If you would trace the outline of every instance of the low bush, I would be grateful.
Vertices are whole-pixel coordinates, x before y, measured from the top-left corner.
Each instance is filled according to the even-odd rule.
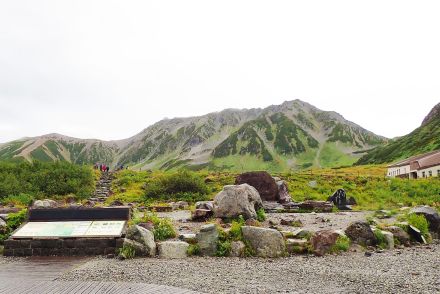
[[[123,247],[119,249],[119,256],[120,256],[125,259],[132,259],[134,258],[136,254],[135,250],[132,246],[128,245],[124,245]]]
[[[153,233],[156,241],[160,241],[165,240],[176,237],[176,233],[173,224],[171,220],[166,218],[161,218],[157,216],[158,215],[152,212],[151,212],[149,213],[145,213],[143,217],[133,220],[133,223],[136,224],[143,222],[152,222],[154,226]]]
[[[419,215],[412,213],[407,216],[407,222],[411,225],[417,228],[425,238],[429,236],[429,226],[428,222],[424,216],[423,215]]]
[[[256,213],[257,213],[257,221],[262,222],[264,222],[266,220],[266,216],[264,208],[259,208],[261,209],[258,209]]]
[[[374,234],[377,240],[377,245],[379,248],[386,249],[387,247],[387,242],[384,235],[381,230],[377,229],[375,231],[374,229]]]
[[[8,239],[11,234],[18,228],[19,228],[22,223],[26,220],[27,214],[27,209],[24,209],[16,213],[12,213],[8,215],[8,218],[6,222],[6,227],[2,230],[0,230],[0,242],[2,242],[7,239]]]
[[[340,236],[336,241],[336,243],[331,247],[330,252],[335,253],[341,252],[341,251],[345,252],[348,251],[349,248],[351,243],[350,239],[346,236]]]
[[[199,245],[195,244],[190,244],[187,250],[188,257],[189,256],[196,256],[200,254],[200,249]]]

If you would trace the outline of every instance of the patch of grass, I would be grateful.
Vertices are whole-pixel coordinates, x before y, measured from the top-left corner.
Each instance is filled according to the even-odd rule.
[[[334,245],[330,248],[330,252],[335,253],[341,252],[345,252],[349,249],[351,242],[349,238],[345,236],[339,236]]]
[[[156,241],[160,241],[170,239],[176,237],[176,233],[173,224],[171,220],[166,218],[159,218],[156,213],[151,212],[149,213],[145,213],[142,218],[138,218],[132,221],[135,225],[136,224],[143,222],[152,222],[154,225],[153,233]]]
[[[12,205],[20,207],[26,207],[30,205],[35,198],[29,194],[21,193],[17,195],[10,195],[1,200],[1,203],[4,205]]]
[[[425,217],[423,215],[419,215],[412,213],[407,216],[407,222],[411,225],[417,228],[425,238],[429,237],[429,224]]]
[[[377,229],[375,231],[374,229],[374,234],[377,240],[377,246],[382,249],[386,249],[387,247],[387,242],[384,235],[381,230]]]
[[[136,255],[135,248],[129,245],[124,245],[123,247],[119,249],[119,255],[125,259],[133,259],[135,256]]]
[[[264,222],[266,220],[266,216],[264,208],[261,208],[256,211],[257,215],[257,221],[260,222]]]
[[[220,239],[217,243],[217,247],[216,256],[221,257],[228,257],[231,251],[231,241],[227,240],[221,241]]]
[[[196,256],[200,254],[200,249],[199,245],[195,244],[190,244],[187,250],[188,257],[189,256]]]

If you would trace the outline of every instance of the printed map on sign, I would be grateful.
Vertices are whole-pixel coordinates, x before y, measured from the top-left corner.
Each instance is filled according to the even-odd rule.
[[[111,237],[120,237],[126,221],[71,221],[69,222],[28,222],[11,236],[15,238],[50,237],[102,237],[106,236]]]

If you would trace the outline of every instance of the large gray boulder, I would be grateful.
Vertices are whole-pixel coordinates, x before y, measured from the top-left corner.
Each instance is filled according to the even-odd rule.
[[[160,258],[169,259],[179,259],[186,258],[187,256],[187,252],[189,245],[188,243],[181,241],[164,241],[166,242],[162,242],[158,243],[158,247],[159,255]]]
[[[375,246],[377,243],[377,239],[369,224],[366,222],[360,221],[359,221],[352,223],[345,231],[345,233],[353,242],[354,243],[365,246]]]
[[[395,226],[388,226],[390,227],[385,227],[384,230],[388,231],[393,234],[393,238],[395,238],[399,244],[406,246],[410,246],[410,237],[408,233],[403,229],[401,227]]]
[[[414,213],[418,215],[422,215],[425,217],[429,224],[429,229],[432,234],[434,238],[440,238],[440,216],[436,210],[435,209],[428,206],[420,206],[413,208],[410,212],[410,213]]]
[[[134,249],[136,257],[137,256],[148,256],[148,253],[146,247],[142,244],[136,241],[129,239],[125,238],[123,241],[123,247],[130,247]]]
[[[145,247],[144,252],[145,250],[145,255],[148,256],[152,257],[156,255],[156,244],[155,242],[153,233],[145,228],[144,228],[140,226],[137,225],[129,227],[126,233],[126,239],[129,239],[141,244]]]
[[[215,196],[213,205],[215,217],[222,218],[235,218],[241,215],[246,219],[257,218],[256,211],[264,206],[257,190],[253,187],[247,184],[242,184],[240,185],[233,185],[225,186],[222,191]]]
[[[284,239],[282,235],[279,231],[272,229],[261,228],[259,227],[243,226],[242,231],[244,240],[247,241],[258,257],[266,257],[271,258],[280,257],[284,256],[286,252],[286,248]]]
[[[200,231],[196,236],[198,245],[199,245],[201,255],[204,256],[213,256],[216,254],[217,250],[217,243],[219,238],[219,234],[217,228],[215,224],[209,224],[201,227]]]

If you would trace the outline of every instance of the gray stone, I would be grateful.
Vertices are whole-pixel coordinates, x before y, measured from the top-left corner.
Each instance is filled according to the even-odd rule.
[[[255,188],[247,184],[243,184],[239,185],[235,185],[225,186],[222,191],[215,196],[214,201],[214,213],[215,217],[222,218],[235,218],[241,215],[246,219],[252,218],[256,219],[257,217],[256,211],[263,206],[260,196]]]
[[[244,226],[242,228],[243,237],[250,245],[255,252],[257,256],[262,257],[267,257],[271,258],[284,256],[286,251],[284,239],[282,235],[278,230],[262,228],[258,227]]]
[[[7,221],[8,215],[9,214],[0,214],[0,219],[5,220],[3,221]]]
[[[200,202],[196,202],[195,207],[196,209],[213,210],[213,201],[198,201]]]
[[[401,227],[395,226],[390,226],[385,228],[385,230],[392,233],[394,238],[398,241],[398,243],[405,246],[409,246],[410,244],[410,237],[408,233],[403,229]]]
[[[196,234],[190,233],[186,233],[188,234],[181,234],[179,235],[179,239],[188,243],[193,244],[197,243],[197,239]]]
[[[158,243],[158,247],[159,255],[160,258],[169,259],[179,259],[186,258],[187,256],[187,252],[189,245],[188,243],[181,241],[164,241],[166,242],[162,242]]]
[[[196,221],[200,222],[205,221],[212,217],[214,213],[213,212],[212,210],[202,209],[195,209],[192,213],[191,219],[194,221]]]
[[[286,242],[287,253],[291,254],[306,253],[309,242],[307,240],[303,239],[287,239]]]
[[[133,240],[125,238],[123,242],[123,247],[132,247],[135,251],[136,256],[148,256],[148,253],[146,247],[142,244]]]
[[[197,240],[200,250],[201,255],[204,256],[213,256],[216,254],[217,248],[217,244],[219,236],[217,228],[215,224],[209,224],[201,227],[200,231],[197,235]]]
[[[277,197],[279,202],[282,203],[287,203],[292,201],[291,196],[289,193],[286,181],[280,180],[276,181],[276,182],[278,189],[278,195]]]
[[[134,225],[136,226],[133,226],[129,227],[126,233],[126,238],[137,242],[141,244],[145,247],[145,251],[146,255],[151,257],[156,255],[156,244],[154,238],[154,234],[148,230],[140,226]]]
[[[390,250],[394,249],[394,236],[391,232],[387,231],[381,231],[385,239],[387,247],[385,248]]]
[[[231,249],[230,256],[233,257],[243,257],[244,255],[246,246],[245,245],[242,241],[233,241],[231,244]]]
[[[345,231],[345,233],[354,243],[365,246],[373,246],[377,244],[377,240],[375,235],[370,226],[367,222],[359,221],[352,223]]]
[[[35,209],[51,208],[55,208],[58,207],[58,203],[56,201],[49,199],[45,199],[43,200],[37,200],[33,203],[32,208]]]

